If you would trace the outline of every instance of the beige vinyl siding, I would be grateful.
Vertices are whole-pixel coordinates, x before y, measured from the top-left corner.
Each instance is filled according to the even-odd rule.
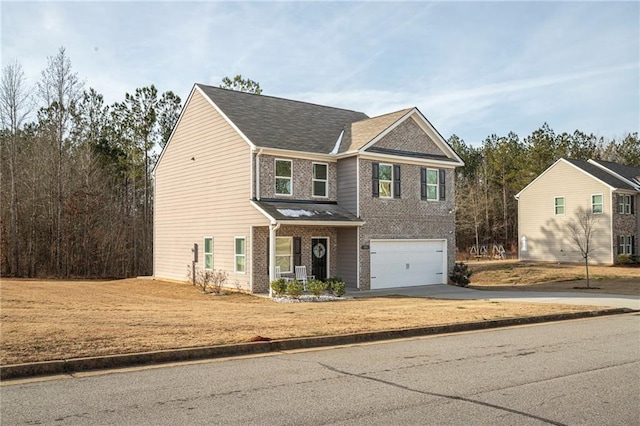
[[[358,274],[357,276],[358,262],[357,255],[359,250],[358,243],[358,229],[355,227],[337,227],[337,276],[342,278],[345,283],[350,287],[358,287]]]
[[[337,203],[355,215],[357,215],[357,159],[355,156],[337,161]]]
[[[267,220],[250,205],[251,191],[251,162],[250,147],[200,94],[196,90],[186,108],[182,118],[155,171],[156,198],[155,202],[154,277],[186,281],[192,258],[191,249],[196,242],[199,246],[199,267],[204,268],[204,236],[212,236],[214,240],[214,270],[226,270],[229,275],[227,284],[233,287],[236,281],[242,288],[249,289],[251,272],[251,225],[267,225]],[[234,273],[234,237],[246,237],[247,272],[243,274]]]
[[[598,215],[597,225],[592,242],[593,251],[590,256],[592,263],[612,263],[611,207],[611,192],[609,187],[568,163],[560,161],[549,169],[519,195],[519,256],[521,260],[564,262],[580,262],[585,260],[580,256],[579,250],[571,240],[567,228],[567,222],[576,218],[574,213],[579,207],[591,209],[591,195],[603,195],[603,214]],[[555,215],[554,203],[556,197],[565,197],[565,215]],[[526,236],[527,250],[522,250],[522,236]]]

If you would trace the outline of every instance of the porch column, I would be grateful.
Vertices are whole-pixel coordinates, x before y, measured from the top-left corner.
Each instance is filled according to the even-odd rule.
[[[272,223],[269,228],[269,292],[269,296],[272,297],[272,290],[270,286],[270,283],[276,279],[275,275],[276,253],[276,232],[280,227],[280,223]]]

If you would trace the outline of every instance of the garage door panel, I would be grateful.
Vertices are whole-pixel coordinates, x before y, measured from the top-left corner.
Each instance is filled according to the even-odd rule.
[[[371,280],[371,288],[376,289],[437,284],[443,283],[444,265],[444,241],[438,240],[408,240],[378,241],[372,240],[370,244]]]

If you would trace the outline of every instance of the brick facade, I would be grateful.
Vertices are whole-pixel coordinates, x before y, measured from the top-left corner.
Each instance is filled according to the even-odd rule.
[[[373,145],[374,147],[391,149],[422,153],[436,155],[443,155],[442,151],[437,145],[422,129],[411,117],[394,129]]]
[[[298,200],[335,201],[337,197],[337,167],[335,162],[327,162],[281,156],[276,157],[264,154],[260,156],[260,198],[280,198],[284,200],[291,199]],[[292,160],[292,188],[293,192],[291,196],[275,194],[275,159]],[[314,162],[328,164],[328,197],[316,197],[312,196],[312,165]]]
[[[303,265],[307,267],[307,273],[311,276],[312,266],[312,251],[311,242],[312,238],[321,237],[325,237],[329,239],[328,246],[329,277],[336,276],[337,266],[337,232],[335,228],[329,227],[307,226],[282,226],[276,231],[277,237],[289,236],[292,237],[301,237],[301,252],[302,256],[301,261]],[[269,291],[268,250],[267,243],[269,235],[269,227],[253,227],[253,234],[252,248],[253,258],[253,293],[264,293]]]
[[[367,247],[371,239],[447,239],[447,258],[448,272],[452,268],[455,261],[455,175],[453,169],[447,169],[446,174],[446,193],[444,201],[422,201],[420,195],[420,165],[401,164],[401,199],[376,198],[372,197],[371,179],[372,161],[360,159],[360,199],[360,216],[366,223],[360,229],[360,289],[365,290],[370,289],[370,261],[369,250],[361,247]]]
[[[638,213],[638,201],[640,201],[640,197],[636,195],[634,200],[634,214],[621,214],[617,212],[617,194],[612,194],[612,228],[613,226],[612,243],[613,255],[614,263],[617,263],[618,251],[618,236],[635,236],[635,246],[634,251],[637,255],[639,252],[640,220],[640,216]]]

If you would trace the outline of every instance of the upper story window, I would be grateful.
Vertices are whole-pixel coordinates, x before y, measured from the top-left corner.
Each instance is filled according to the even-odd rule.
[[[327,197],[328,193],[328,165],[324,163],[312,163],[312,195],[316,197]]]
[[[554,206],[555,215],[564,215],[565,213],[565,198],[563,197],[555,197]]]
[[[634,202],[633,204],[634,199],[633,195],[623,194],[617,194],[617,207],[618,205],[617,212],[620,214],[634,214]]]
[[[213,237],[204,237],[204,270],[213,270]]]
[[[401,198],[400,165],[395,165],[376,163],[372,163],[372,196],[376,198]]]
[[[597,214],[602,214],[603,212],[603,195],[592,195],[592,213]]]
[[[280,195],[292,195],[292,160],[287,160],[275,159],[275,194]]]
[[[445,182],[446,180],[446,171],[443,169],[432,169],[424,167],[421,170],[421,199],[429,201],[445,200],[446,190]]]

